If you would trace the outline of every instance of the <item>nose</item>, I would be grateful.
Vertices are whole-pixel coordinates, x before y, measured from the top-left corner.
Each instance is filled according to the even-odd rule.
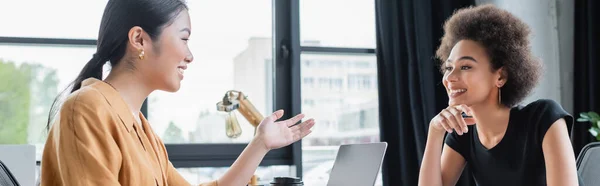
[[[458,74],[460,70],[452,69],[452,70],[446,73],[444,77],[445,80],[449,82],[455,82],[459,80],[459,76]]]
[[[184,60],[185,62],[190,63],[192,62],[194,58],[192,54],[191,53],[185,57]]]

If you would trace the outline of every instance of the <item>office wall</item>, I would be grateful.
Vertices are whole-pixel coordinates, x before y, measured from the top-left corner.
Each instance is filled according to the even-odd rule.
[[[573,110],[573,50],[574,4],[572,0],[476,0],[477,5],[490,3],[507,10],[520,18],[530,26],[532,30],[532,36],[531,40],[533,53],[542,60],[545,66],[543,78],[532,94],[523,103],[528,103],[537,99],[544,98],[552,99],[560,103],[571,114]]]

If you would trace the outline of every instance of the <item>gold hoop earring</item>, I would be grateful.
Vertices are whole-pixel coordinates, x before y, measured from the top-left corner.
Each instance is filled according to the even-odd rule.
[[[141,48],[140,53],[138,56],[140,60],[143,60],[145,56],[144,57],[145,54],[143,48],[142,50]]]

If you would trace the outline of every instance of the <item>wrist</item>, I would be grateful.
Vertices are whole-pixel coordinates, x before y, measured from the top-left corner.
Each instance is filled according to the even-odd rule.
[[[267,146],[263,139],[259,138],[261,137],[256,137],[250,142],[249,146],[254,149],[255,149],[262,153],[266,154],[270,150]]]
[[[434,128],[430,128],[427,138],[427,140],[426,144],[429,145],[439,144],[443,144],[445,139],[444,140],[446,131],[444,130],[439,130]]]
[[[429,136],[444,136],[446,132],[444,129],[437,129],[434,127],[430,126],[429,129]]]

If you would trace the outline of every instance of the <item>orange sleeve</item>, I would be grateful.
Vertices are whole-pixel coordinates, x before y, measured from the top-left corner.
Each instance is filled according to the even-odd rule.
[[[190,185],[188,181],[183,178],[179,172],[175,168],[171,162],[168,158],[168,153],[166,149],[166,147],[161,139],[155,134],[157,133],[153,133],[155,142],[159,145],[159,148],[162,154],[162,156],[166,162],[166,171],[167,181],[168,185]],[[218,181],[214,180],[213,181],[202,183],[198,186],[218,186],[217,182]]]
[[[167,173],[168,185],[190,185],[177,171],[174,167],[171,162],[168,162],[168,163]],[[205,183],[200,184],[199,186],[218,186],[216,179],[215,181],[212,181]]]
[[[44,154],[42,161],[42,185],[97,185],[108,186],[119,185],[118,176],[122,159],[120,154],[120,150],[110,132],[107,122],[107,118],[102,118],[102,116],[107,116],[106,111],[94,106],[93,101],[85,100],[86,96],[80,95],[74,99],[69,100],[64,104],[60,114],[59,122],[55,123],[50,132],[48,142],[53,144],[47,144]],[[44,174],[44,171],[49,171],[49,173]]]

